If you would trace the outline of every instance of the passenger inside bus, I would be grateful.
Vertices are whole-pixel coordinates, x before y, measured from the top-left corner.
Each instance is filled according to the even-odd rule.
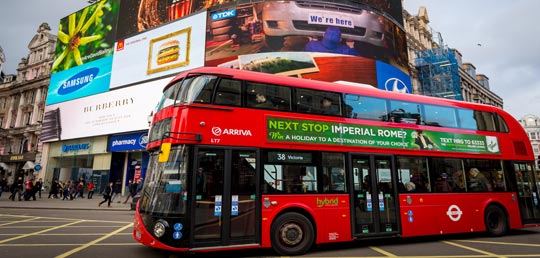
[[[256,103],[254,106],[254,107],[266,109],[275,109],[275,108],[271,101],[268,100],[265,95],[258,93],[255,95],[255,99]]]
[[[406,182],[408,183],[405,183],[405,188],[406,192],[414,192],[416,191],[416,187],[414,183],[410,182]]]
[[[337,115],[340,113],[338,112],[340,111],[336,110],[336,106],[334,106],[333,102],[330,98],[326,97],[325,97],[321,99],[321,106],[320,111],[321,109],[321,114],[330,115]]]
[[[479,192],[488,191],[492,191],[491,185],[485,175],[480,172],[477,168],[471,168],[469,171],[469,189],[472,191]]]
[[[345,171],[344,169],[340,169],[339,172],[335,177],[333,181],[333,190],[336,191],[345,191]]]

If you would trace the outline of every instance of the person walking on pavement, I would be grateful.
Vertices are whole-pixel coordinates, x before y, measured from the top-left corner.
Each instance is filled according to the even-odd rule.
[[[94,193],[95,187],[94,183],[91,181],[90,181],[87,186],[88,188],[88,196],[87,194],[88,199],[92,199]]]
[[[34,186],[35,190],[38,194],[39,199],[40,198],[42,197],[41,194],[43,185],[42,178],[39,178],[38,181],[35,182]]]
[[[84,198],[84,189],[86,185],[86,183],[84,179],[84,177],[80,177],[79,181],[77,185],[77,191],[78,197],[83,198]]]
[[[49,193],[48,198],[52,198],[50,197],[53,196],[53,198],[58,198],[58,193],[60,189],[60,185],[58,181],[58,179],[54,179],[50,187],[50,189]]]
[[[126,198],[124,202],[122,203],[126,204],[129,199],[134,197],[136,195],[137,183],[134,183],[130,178],[128,186],[129,192],[129,193]]]
[[[17,195],[19,201],[22,201],[22,198],[24,190],[24,181],[22,177],[20,176],[19,176],[12,186],[12,194],[9,198],[13,201],[15,201],[15,195]]]
[[[112,182],[110,182],[106,188],[103,193],[103,198],[105,199],[98,204],[98,207],[100,207],[103,203],[108,202],[108,206],[109,208],[113,206],[111,206],[112,196],[114,192],[114,183]]]
[[[114,185],[113,187],[114,193],[113,191],[114,195],[112,197],[111,201],[113,202],[119,197],[121,197],[122,187],[122,183],[120,179],[118,179]],[[119,200],[116,202],[120,203],[121,201]]]
[[[6,186],[7,186],[7,182],[5,178],[0,178],[0,196],[1,198],[1,194],[5,191],[7,191]]]

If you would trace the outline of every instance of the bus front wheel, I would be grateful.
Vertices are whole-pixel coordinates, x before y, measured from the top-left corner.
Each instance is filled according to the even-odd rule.
[[[273,248],[277,253],[284,256],[305,254],[312,246],[315,238],[313,225],[309,219],[298,213],[292,212],[294,213],[287,213],[280,216],[273,222],[271,229],[271,240]]]
[[[508,223],[507,216],[504,210],[499,206],[495,205],[491,205],[486,208],[485,213],[485,223],[486,229],[488,234],[492,236],[502,236],[506,234],[508,230]]]

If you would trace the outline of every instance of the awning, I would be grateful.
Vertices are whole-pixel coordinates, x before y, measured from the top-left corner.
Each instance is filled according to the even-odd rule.
[[[34,169],[35,165],[34,162],[30,161],[27,161],[22,168],[23,169],[25,170],[30,169]]]

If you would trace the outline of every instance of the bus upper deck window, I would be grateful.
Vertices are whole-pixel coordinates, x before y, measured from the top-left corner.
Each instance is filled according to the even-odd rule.
[[[193,77],[185,80],[189,80],[185,87],[183,87],[182,92],[179,97],[181,103],[204,103],[208,104],[211,103],[212,95],[217,77],[208,75],[203,75],[201,76]]]

